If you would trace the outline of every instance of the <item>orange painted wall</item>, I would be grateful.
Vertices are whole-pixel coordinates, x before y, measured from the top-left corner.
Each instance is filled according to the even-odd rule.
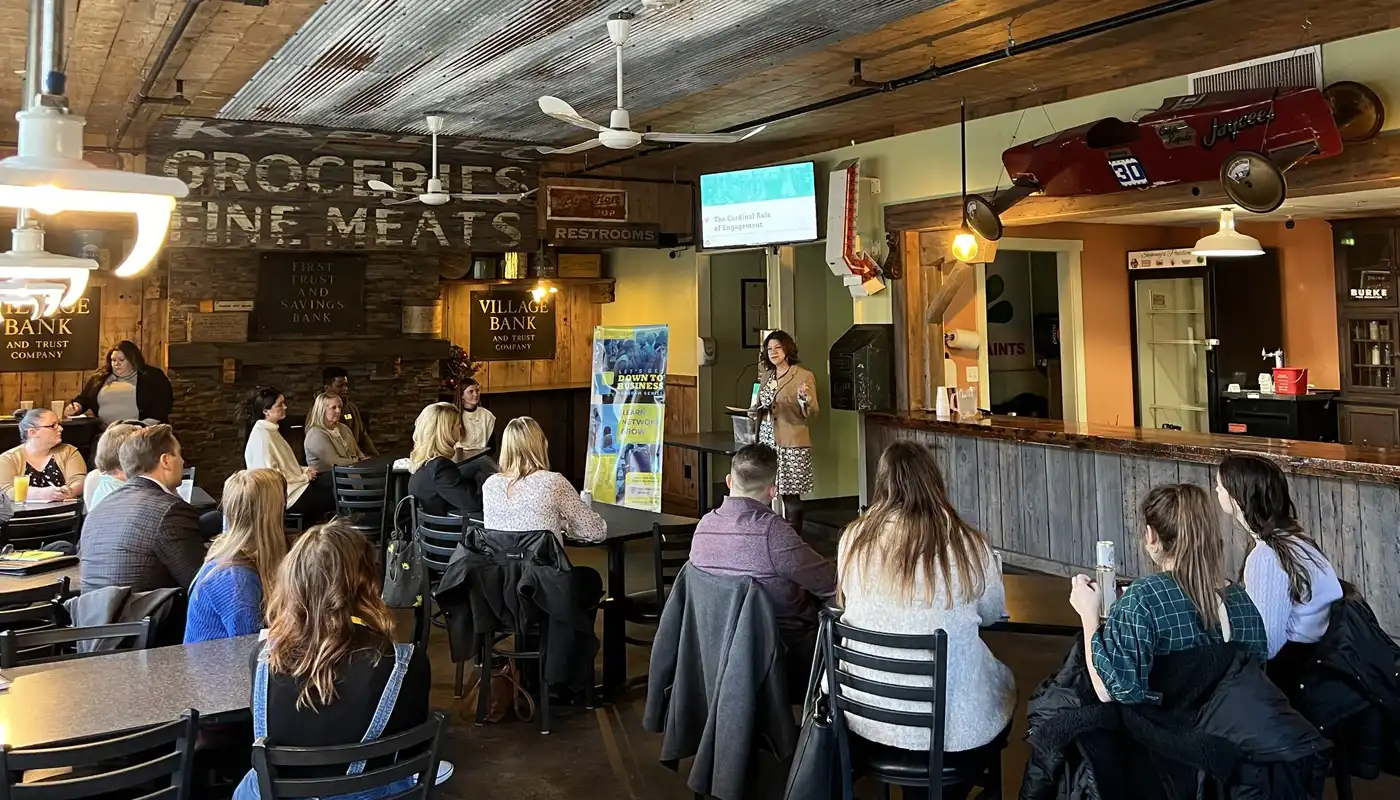
[[[1059,223],[1006,229],[1006,237],[1082,240],[1082,273],[1088,421],[1092,423],[1131,425],[1134,419],[1129,284],[1125,253],[1136,250],[1191,246],[1204,231],[1180,227]],[[1336,388],[1339,384],[1334,270],[1330,224],[1320,220],[1304,220],[1288,231],[1281,222],[1239,226],[1241,230],[1257,237],[1265,247],[1279,249],[1283,287],[1284,347],[1289,365],[1309,367],[1311,383],[1320,388]],[[944,320],[947,328],[977,329],[974,290],[970,284],[954,299]],[[953,351],[959,386],[966,387],[966,366],[977,366],[977,352]]]

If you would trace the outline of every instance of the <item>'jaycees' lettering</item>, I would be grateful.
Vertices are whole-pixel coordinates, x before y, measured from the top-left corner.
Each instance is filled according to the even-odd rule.
[[[1201,144],[1204,149],[1210,149],[1213,145],[1226,138],[1232,141],[1244,130],[1271,122],[1275,119],[1275,111],[1272,102],[1267,107],[1241,115],[1231,119],[1221,120],[1213,117],[1210,129],[1202,139]]]

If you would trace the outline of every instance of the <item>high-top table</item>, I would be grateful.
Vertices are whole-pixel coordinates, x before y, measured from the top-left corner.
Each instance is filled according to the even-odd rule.
[[[720,455],[734,456],[744,445],[736,440],[732,430],[667,435],[662,442],[666,446],[695,451],[698,455],[698,513],[702,516],[710,510],[710,496],[713,489],[711,475],[713,457]]]
[[[121,652],[51,664],[30,666],[0,671],[12,683],[9,689],[0,693],[0,743],[16,748],[71,743],[95,737],[122,733],[174,720],[186,709],[197,709],[202,722],[233,721],[248,715],[251,690],[250,656],[257,643],[257,635],[187,645]]]

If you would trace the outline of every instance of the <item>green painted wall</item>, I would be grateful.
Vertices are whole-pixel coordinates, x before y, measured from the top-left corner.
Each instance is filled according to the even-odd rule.
[[[792,333],[797,343],[802,361],[816,376],[821,413],[811,424],[816,485],[811,498],[853,496],[858,494],[860,453],[857,444],[859,415],[855,412],[831,409],[828,357],[831,346],[853,323],[853,305],[851,295],[825,263],[825,244],[813,244],[796,247],[794,293],[795,329]]]

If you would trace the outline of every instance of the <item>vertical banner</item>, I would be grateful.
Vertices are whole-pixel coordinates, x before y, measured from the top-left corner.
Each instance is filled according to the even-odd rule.
[[[597,327],[594,332],[591,404],[585,485],[596,501],[653,511],[661,511],[662,449],[664,431],[668,338],[668,325]]]

